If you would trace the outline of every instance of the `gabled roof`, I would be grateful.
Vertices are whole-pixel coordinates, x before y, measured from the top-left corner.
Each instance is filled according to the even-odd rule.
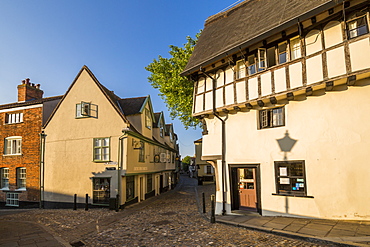
[[[174,132],[173,129],[173,124],[172,123],[170,124],[165,124],[165,135],[168,136],[169,136],[169,133],[172,132],[173,133]]]
[[[159,127],[160,119],[162,118],[164,120],[163,112],[157,112],[159,113],[154,113],[154,119],[155,121],[153,127],[157,128]]]
[[[283,30],[288,27],[296,25],[298,31],[298,21],[307,19],[316,14],[315,12],[323,11],[338,4],[343,1],[337,0],[291,0],[287,1],[265,0],[246,0],[230,9],[210,17],[206,21],[204,29],[201,34],[187,65],[184,70],[183,75],[187,75],[199,70],[200,67],[209,64],[233,54],[249,46],[254,43],[261,41],[269,35]]]
[[[96,84],[101,91],[106,97],[108,101],[109,101],[116,111],[122,118],[126,123],[130,123],[124,115],[118,103],[119,97],[115,95],[112,91],[110,91],[100,83],[91,71],[86,65],[84,65],[79,72],[63,97],[55,108],[53,112],[46,123],[45,123],[44,127],[46,127],[53,117],[55,113],[59,108],[62,103],[80,76],[83,71],[86,71]]]
[[[123,111],[126,116],[131,115],[138,114],[142,113],[143,107],[146,104],[144,104],[147,100],[148,96],[146,96],[142,97],[128,98],[118,100],[119,104]]]
[[[21,107],[34,105],[39,104],[50,101],[56,100],[60,100],[63,96],[52,96],[54,97],[49,97],[23,102],[10,103],[8,104],[0,105],[0,110],[3,109],[8,109],[17,107]]]

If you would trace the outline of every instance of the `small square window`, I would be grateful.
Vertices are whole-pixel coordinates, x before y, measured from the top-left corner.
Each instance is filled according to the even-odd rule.
[[[97,118],[98,116],[98,106],[89,102],[83,102],[76,104],[76,118],[84,118],[93,117]]]
[[[243,60],[239,60],[238,62],[237,60],[236,67],[236,79],[240,79],[245,77],[246,75],[246,70],[245,61]]]
[[[278,45],[278,60],[279,64],[286,63],[288,61],[287,56],[287,42],[283,42]]]
[[[150,112],[148,109],[145,109],[145,119],[146,127],[149,129],[153,128],[152,127],[152,120]]]
[[[7,124],[22,123],[23,121],[23,113],[21,112],[19,113],[10,113],[5,115],[5,124]]]
[[[307,196],[306,188],[305,167],[304,161],[276,161],[275,164],[276,186],[276,193],[282,195],[296,195]]]
[[[18,207],[19,205],[19,193],[17,193],[7,192],[6,195],[6,206],[14,206]]]
[[[259,128],[262,129],[267,128],[271,128],[283,126],[285,125],[284,110],[284,108],[282,107],[277,107],[279,108],[275,108],[263,110],[259,111]]]
[[[248,56],[248,75],[251,75],[256,73],[256,68],[255,55],[250,55],[252,56]]]
[[[293,37],[295,38],[290,39],[290,56],[291,60],[293,60],[301,57],[301,46],[299,36]]]

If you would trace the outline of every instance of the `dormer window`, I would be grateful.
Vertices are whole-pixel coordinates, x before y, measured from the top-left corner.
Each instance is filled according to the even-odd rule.
[[[348,37],[349,39],[357,37],[368,33],[369,32],[368,27],[366,15],[366,13],[361,12],[357,12],[351,16],[350,20],[347,21]]]
[[[150,129],[152,128],[152,120],[150,115],[150,111],[147,109],[145,109],[145,120],[146,126],[149,130]]]
[[[160,136],[163,137],[164,137],[164,127],[162,122],[160,122],[160,127],[159,125],[160,132]]]

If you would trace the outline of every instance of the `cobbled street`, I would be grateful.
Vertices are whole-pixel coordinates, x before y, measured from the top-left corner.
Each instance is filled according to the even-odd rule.
[[[198,186],[196,180],[183,175],[179,184],[176,189],[127,208],[119,212],[110,211],[106,209],[90,209],[86,212],[83,208],[76,211],[70,209],[58,210],[32,210],[16,214],[3,216],[4,220],[37,222],[46,226],[56,235],[68,242],[88,246],[329,246],[321,242],[308,242],[236,227],[218,223],[213,224],[199,211],[201,194],[205,193],[207,200],[207,213],[210,209],[209,197],[214,191],[214,184]]]

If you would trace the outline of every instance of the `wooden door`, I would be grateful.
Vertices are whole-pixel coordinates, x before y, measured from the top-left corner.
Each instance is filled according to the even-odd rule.
[[[238,169],[239,179],[239,189],[240,205],[241,209],[245,208],[246,209],[257,209],[257,200],[256,179],[256,168],[240,168]]]

